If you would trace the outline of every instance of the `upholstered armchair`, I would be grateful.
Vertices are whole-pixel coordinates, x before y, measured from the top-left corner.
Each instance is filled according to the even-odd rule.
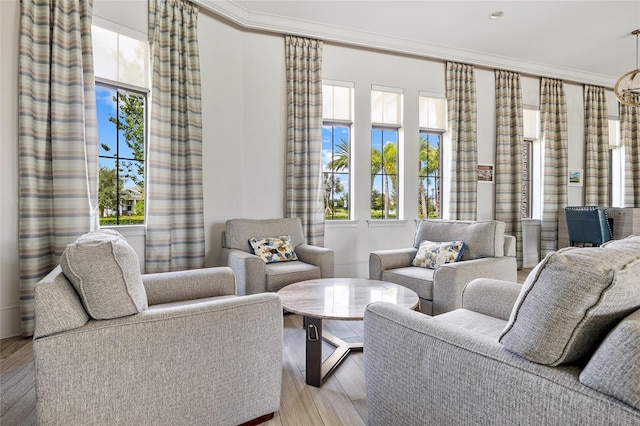
[[[226,229],[223,235],[223,264],[231,268],[235,274],[239,294],[254,294],[268,291],[272,293],[289,284],[306,280],[325,278],[332,278],[334,274],[334,254],[333,250],[306,244],[300,218],[285,218],[260,220],[248,219],[231,219],[226,222]],[[266,260],[256,255],[250,241],[252,239],[277,238],[288,237],[289,253],[294,253],[298,260],[292,260],[289,256],[281,261]]]
[[[505,223],[498,221],[456,221],[436,219],[425,219],[418,224],[412,247],[398,249],[374,251],[369,254],[369,278],[395,283],[411,289],[417,293],[421,300],[421,311],[429,315],[435,315],[456,309],[462,306],[462,290],[469,281],[480,277],[517,281],[516,242],[514,236],[505,235]],[[438,243],[455,242],[463,242],[465,246],[460,258],[452,262],[430,267],[413,266],[414,260],[423,241]]]
[[[282,307],[278,296],[271,293],[237,297],[233,272],[225,267],[144,275],[140,275],[137,256],[120,235],[112,231],[102,231],[85,235],[67,248],[58,266],[35,286],[35,308],[36,324],[33,344],[36,376],[36,414],[38,425],[181,424],[235,425],[270,416],[279,409],[282,371]]]
[[[602,247],[569,247],[550,254],[529,274],[524,284],[490,279],[475,279],[464,288],[462,308],[431,317],[388,303],[379,302],[368,305],[364,317],[364,359],[367,405],[367,424],[372,425],[561,425],[590,426],[611,425],[640,426],[640,281],[640,236],[605,243]]]

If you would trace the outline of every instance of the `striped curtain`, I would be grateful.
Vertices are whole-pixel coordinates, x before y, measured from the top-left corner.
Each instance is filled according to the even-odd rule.
[[[550,252],[557,250],[557,241],[558,231],[557,226],[558,210],[567,205],[568,157],[567,115],[565,92],[562,81],[545,78],[541,78],[541,96],[540,100],[541,112],[541,134],[544,153],[543,188],[543,206],[541,230],[541,253],[543,257]]]
[[[147,173],[147,195],[146,272],[150,273],[198,268],[204,267],[205,248],[202,173],[202,140],[201,83],[197,31],[198,8],[189,2],[178,0],[149,0],[149,36],[151,51],[152,87]]]
[[[287,88],[287,154],[286,177],[286,216],[291,217],[301,217],[304,233],[309,244],[320,246],[324,246],[324,221],[321,146],[322,116],[322,41],[286,35],[285,40],[286,84]]]
[[[61,0],[53,2],[21,0],[19,75],[19,246],[20,270],[20,305],[23,336],[32,336],[34,328],[34,285],[56,266],[64,249],[80,235],[97,227],[97,198],[98,142],[91,32],[93,2],[89,0]]]
[[[522,155],[524,138],[522,97],[519,73],[495,70],[496,100],[496,126],[495,203],[496,219],[506,223],[506,233],[516,237],[516,254],[518,269],[522,267],[523,254],[522,249],[522,198],[523,172]]]
[[[447,72],[446,87],[449,122],[449,129],[451,136],[451,170],[449,218],[455,220],[475,220],[477,213],[477,119],[476,94],[474,70],[472,65],[447,62]]]
[[[584,90],[585,150],[584,182],[585,200],[585,205],[605,206],[609,205],[609,146],[608,123],[608,114],[604,87],[585,85]]]
[[[624,150],[624,192],[623,207],[640,207],[640,107],[633,107],[620,104],[620,131],[621,145]]]

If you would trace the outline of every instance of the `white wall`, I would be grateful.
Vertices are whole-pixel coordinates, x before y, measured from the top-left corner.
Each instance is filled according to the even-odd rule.
[[[284,59],[284,41],[281,35],[244,30],[208,12],[201,12],[199,19],[199,35],[202,84],[205,224],[206,228],[206,265],[220,265],[221,234],[226,220],[235,217],[263,218],[282,217],[284,210],[284,175],[286,135],[286,101]],[[353,144],[356,155],[352,170],[357,187],[352,202],[356,221],[327,224],[325,245],[336,250],[336,276],[368,277],[368,255],[371,250],[404,247],[412,243],[417,217],[417,200],[408,195],[417,194],[416,145],[418,130],[417,108],[419,91],[445,94],[445,64],[440,61],[325,43],[323,59],[323,76],[327,79],[354,82],[356,111]],[[4,0],[0,2],[1,46],[0,80],[2,113],[0,130],[2,153],[0,157],[1,192],[0,263],[0,338],[19,334],[18,293],[19,270],[18,265],[17,75],[18,59],[19,0]],[[382,223],[369,220],[370,89],[372,84],[404,88],[404,145],[401,149],[401,166],[405,171],[404,220]],[[494,97],[494,78],[492,70],[476,68],[478,103],[478,158],[481,163],[494,163],[495,150]],[[569,126],[569,167],[582,168],[582,92],[580,84],[567,84]],[[135,31],[145,31],[147,25],[130,17],[145,13],[145,2],[137,0],[131,9],[122,2],[117,8],[104,0],[97,0],[94,10],[101,18],[136,27]],[[478,186],[478,219],[494,218],[494,188],[491,183]],[[525,77],[523,81],[523,98],[526,105],[538,105],[539,78]],[[578,205],[582,202],[581,188],[570,188],[569,201]],[[136,235],[135,245],[143,258],[143,235]],[[618,115],[615,99],[610,97],[610,115]]]

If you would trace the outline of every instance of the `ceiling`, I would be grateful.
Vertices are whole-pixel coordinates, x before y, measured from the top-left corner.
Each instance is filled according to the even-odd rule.
[[[640,27],[640,0],[628,1],[453,1],[341,1],[319,0],[279,1],[235,0],[231,1],[201,0],[197,3],[245,27],[262,30],[284,32],[319,38],[329,42],[340,42],[442,59],[455,60],[492,67],[497,65],[517,71],[610,86],[623,74],[636,67],[636,38],[630,32]],[[496,20],[489,19],[489,14],[502,10],[503,16]]]

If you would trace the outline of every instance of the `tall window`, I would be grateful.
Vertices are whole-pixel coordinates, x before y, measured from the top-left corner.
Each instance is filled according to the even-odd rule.
[[[350,219],[351,204],[350,200],[351,186],[350,172],[351,132],[353,121],[353,87],[347,83],[332,82],[323,85],[323,126],[322,135],[324,202],[325,220],[346,220]]]
[[[93,41],[99,145],[99,207],[100,225],[105,226],[144,223],[144,208],[146,125],[146,104],[149,82],[149,51],[147,42],[93,25]]]
[[[373,87],[372,92],[372,105],[371,118],[372,122],[371,141],[371,180],[372,184],[371,197],[371,218],[380,219],[398,219],[399,195],[398,155],[399,141],[399,133],[402,123],[402,91],[397,89],[381,88]]]
[[[523,108],[523,126],[524,140],[522,146],[522,184],[521,213],[523,218],[530,218],[533,216],[534,192],[534,172],[536,169],[534,166],[534,144],[538,144],[539,134],[539,112],[537,109]]]
[[[434,97],[421,93],[419,97],[419,123],[420,129],[418,143],[418,173],[419,179],[418,192],[418,218],[441,218],[441,195],[442,191],[441,182],[441,159],[443,134],[446,130],[446,99]]]
[[[609,140],[610,154],[609,177],[609,194],[610,200],[609,205],[615,207],[623,207],[623,194],[624,186],[623,182],[624,158],[624,147],[621,146],[620,139],[620,121],[617,119],[609,119]]]

